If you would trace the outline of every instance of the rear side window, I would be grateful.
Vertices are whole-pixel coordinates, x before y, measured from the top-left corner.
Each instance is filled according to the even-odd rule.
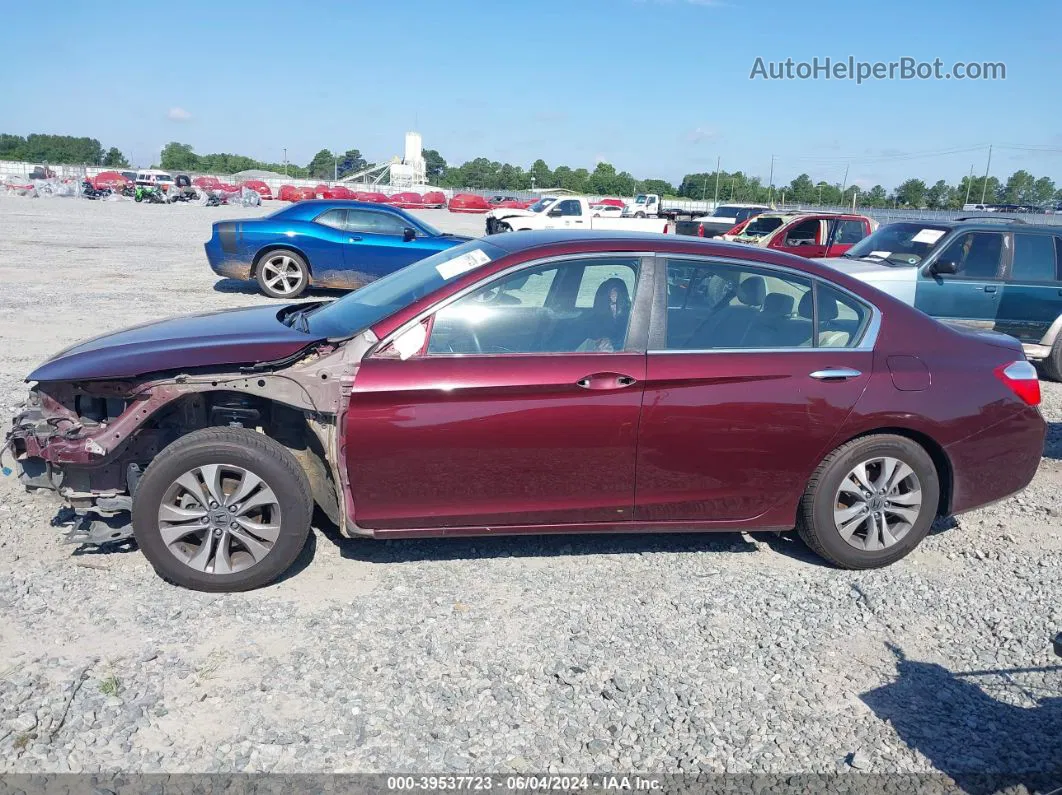
[[[825,283],[816,282],[817,318],[817,347],[838,348],[845,348],[857,346],[868,324],[871,313],[868,307],[852,297]]]
[[[346,221],[347,211],[342,209],[331,209],[315,219],[317,223],[336,229],[344,229]]]
[[[1014,255],[1011,273],[1011,279],[1015,281],[1052,281],[1057,278],[1055,237],[1048,235],[1020,234],[1014,234]]]

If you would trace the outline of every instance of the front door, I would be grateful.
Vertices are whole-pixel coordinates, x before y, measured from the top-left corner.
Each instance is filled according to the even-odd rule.
[[[375,278],[389,274],[436,252],[438,246],[428,245],[424,237],[406,240],[404,232],[408,225],[405,219],[397,215],[383,211],[351,209],[347,211],[346,228],[348,238],[344,256],[348,268]]]
[[[841,217],[827,219],[828,227],[826,257],[840,257],[854,245],[870,234],[869,224],[866,219],[855,217]]]
[[[983,329],[994,329],[998,315],[1003,284],[1002,271],[1008,238],[1003,232],[979,231],[957,235],[940,253],[921,268],[916,285],[915,307],[935,318]],[[958,267],[955,274],[933,273],[934,262],[953,262]]]
[[[636,292],[653,288],[638,258],[586,256],[527,268],[502,276],[442,307],[425,321],[426,341],[417,351],[386,342],[362,363],[356,377],[346,422],[347,463],[358,525],[374,529],[488,527],[624,522],[633,519],[637,430],[645,373],[645,342],[648,308],[637,309]]]
[[[691,297],[704,295],[710,299],[670,303],[664,338],[650,340],[637,461],[636,519],[647,522],[688,521],[726,522],[753,519],[786,502],[793,505],[870,380],[873,354],[865,337],[871,326],[872,310],[853,296],[799,274],[706,260],[676,259],[667,264],[673,294],[677,283],[688,282]],[[818,300],[818,327],[815,322],[814,301]],[[678,317],[686,311],[697,316],[691,319]]]
[[[820,258],[826,255],[826,221],[820,218],[812,218],[796,221],[776,235],[770,247],[789,253],[808,258]]]
[[[580,229],[590,227],[588,220],[582,213],[582,204],[579,200],[571,199],[561,199],[549,209],[544,228],[549,229],[567,228]]]

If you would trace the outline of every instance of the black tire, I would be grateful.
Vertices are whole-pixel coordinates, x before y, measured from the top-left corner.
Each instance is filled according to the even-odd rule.
[[[505,233],[513,231],[511,225],[506,222],[501,221],[497,221],[495,225],[495,233]]]
[[[1057,382],[1062,382],[1062,332],[1056,339],[1049,354],[1041,363],[1041,367],[1046,377],[1051,380]]]
[[[133,500],[132,519],[135,537],[141,549],[158,574],[169,582],[194,590],[214,592],[245,591],[263,586],[273,581],[289,568],[305,545],[310,529],[313,506],[310,486],[306,474],[290,452],[274,440],[260,433],[240,428],[207,428],[186,435],[164,448],[152,462],[139,481]],[[159,524],[159,511],[163,500],[176,480],[191,470],[212,464],[218,464],[245,469],[263,480],[276,497],[280,513],[280,530],[268,553],[248,568],[227,575],[195,569],[172,552],[163,539]]]
[[[645,218],[646,216],[644,212],[640,211],[635,213],[635,218]]]
[[[940,492],[940,478],[933,460],[923,447],[911,439],[899,435],[881,434],[858,438],[837,448],[819,465],[809,481],[798,510],[797,530],[806,544],[819,555],[836,566],[847,569],[866,569],[886,566],[904,557],[918,545],[928,532],[937,515]],[[870,551],[859,549],[844,540],[833,517],[839,488],[852,469],[860,463],[883,456],[894,458],[911,467],[921,488],[921,503],[917,518],[903,537],[894,544],[883,549]]]
[[[267,296],[280,299],[294,299],[301,295],[309,285],[310,277],[310,272],[308,264],[304,258],[295,251],[283,249],[278,249],[267,252],[259,260],[256,267],[256,277],[261,290]],[[280,282],[274,281],[274,266],[280,268],[282,262],[285,269],[291,267],[297,272],[298,281],[293,283],[285,279]],[[277,289],[270,284],[276,285],[283,284],[285,289]],[[286,289],[288,284],[292,284],[291,289]]]

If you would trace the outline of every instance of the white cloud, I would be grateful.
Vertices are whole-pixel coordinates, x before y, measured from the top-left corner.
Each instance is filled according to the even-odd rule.
[[[684,136],[685,141],[692,144],[697,144],[715,141],[720,138],[720,134],[714,128],[702,127],[698,127],[687,132]]]
[[[166,115],[169,120],[179,122],[185,122],[191,120],[192,114],[183,108],[176,106],[169,109]]]

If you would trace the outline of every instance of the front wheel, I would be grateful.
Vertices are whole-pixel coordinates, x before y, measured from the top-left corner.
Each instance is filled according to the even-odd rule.
[[[132,518],[136,541],[158,574],[168,581],[195,590],[218,592],[250,590],[270,583],[290,567],[307,541],[312,513],[312,498],[307,476],[290,452],[277,442],[257,432],[239,428],[208,428],[191,433],[170,444],[154,459],[138,483],[133,502]]]
[[[882,567],[901,559],[917,546],[928,532],[937,514],[940,492],[940,480],[933,460],[922,446],[907,437],[883,434],[858,438],[838,448],[822,462],[810,480],[799,507],[797,529],[806,544],[822,557],[843,569],[864,569]]]
[[[638,218],[645,218],[646,216],[644,212],[639,211],[635,213],[635,217]]]
[[[307,263],[298,253],[288,250],[275,250],[265,255],[257,269],[257,279],[260,287],[267,296],[282,299],[292,299],[300,296],[309,284],[309,269]]]

